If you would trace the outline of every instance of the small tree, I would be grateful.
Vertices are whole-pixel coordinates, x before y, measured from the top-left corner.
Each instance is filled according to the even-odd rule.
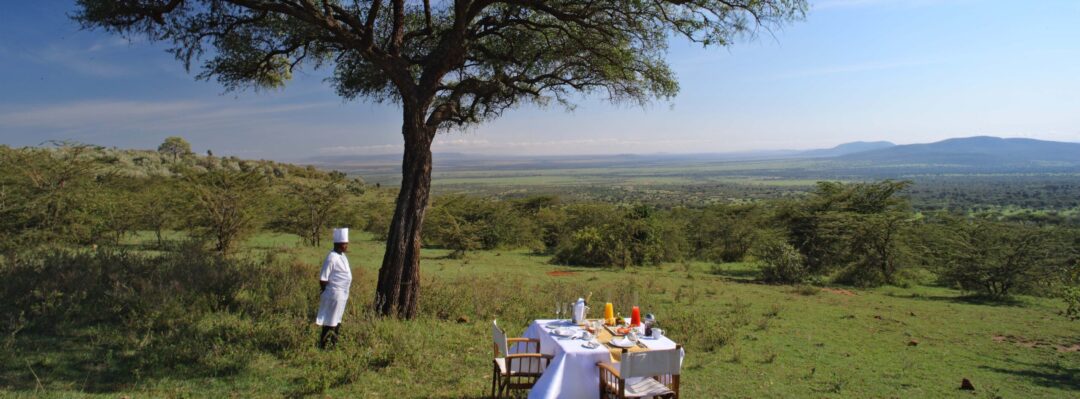
[[[140,227],[154,231],[158,248],[164,248],[163,230],[176,228],[179,223],[177,210],[184,207],[183,197],[177,195],[180,190],[174,179],[152,178],[155,180],[145,186],[136,193],[137,214]]]
[[[191,146],[184,138],[177,136],[171,136],[166,138],[162,144],[157,149],[160,154],[171,156],[174,162],[178,161],[179,158],[192,154]]]
[[[61,143],[55,148],[27,148],[13,149],[0,146],[0,250],[13,260],[19,252],[62,239],[69,242],[85,242],[91,239],[94,227],[98,221],[93,213],[94,197],[99,188],[95,177],[102,173],[101,166],[94,156],[93,148],[84,145]]]
[[[341,177],[327,181],[314,183],[302,182],[291,182],[285,192],[286,207],[281,213],[281,217],[276,224],[285,231],[299,235],[309,246],[320,246],[335,215],[340,215],[339,205],[343,204],[351,193],[346,187],[346,182]]]
[[[193,208],[189,222],[197,235],[213,242],[217,251],[223,254],[228,254],[239,240],[250,234],[259,222],[259,209],[264,201],[264,196],[268,187],[268,179],[265,175],[255,172],[239,172],[222,169],[217,169],[204,173],[185,176],[185,187],[190,194]]]
[[[896,282],[898,269],[902,266],[901,258],[906,253],[904,237],[913,221],[907,200],[899,195],[911,182],[886,180],[880,182],[847,184],[835,182],[821,182],[809,198],[783,206],[778,214],[781,223],[788,229],[789,242],[805,257],[808,272],[813,275],[822,275],[839,268],[845,268],[840,281],[862,285],[876,285]]]
[[[1018,291],[1022,292],[1033,288],[1039,281],[1053,277],[1054,266],[1060,264],[1061,245],[1053,231],[1044,228],[982,219],[968,220],[956,219],[949,222],[949,229],[953,239],[943,244],[943,260],[941,278],[945,283],[957,286],[966,291],[979,292],[994,298],[1002,298]]]
[[[465,215],[455,214],[451,209],[436,206],[432,208],[431,217],[424,222],[430,226],[427,237],[435,244],[452,251],[448,257],[456,259],[464,257],[466,252],[483,248],[481,234],[483,226],[479,223],[466,219]]]
[[[1073,261],[1073,265],[1068,272],[1064,279],[1064,286],[1062,290],[1062,297],[1066,304],[1065,316],[1073,320],[1080,320],[1080,259]]]
[[[695,254],[698,258],[719,262],[733,262],[742,260],[758,238],[757,233],[760,217],[759,207],[755,205],[740,205],[716,204],[702,210],[695,215],[693,222],[689,224],[689,233]]]
[[[750,251],[761,264],[760,270],[762,279],[767,282],[791,284],[803,282],[808,276],[805,259],[801,253],[785,239],[775,235],[763,235]]]

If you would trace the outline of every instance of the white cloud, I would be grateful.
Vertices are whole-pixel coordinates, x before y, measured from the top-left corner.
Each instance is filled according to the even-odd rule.
[[[858,73],[918,67],[937,64],[941,62],[924,60],[922,61],[875,61],[844,65],[838,65],[798,70],[780,74],[772,77],[772,80],[783,80],[841,74]]]
[[[273,123],[276,116],[333,105],[338,103],[308,103],[277,105],[251,104],[237,105],[224,102],[173,101],[153,102],[99,100],[60,104],[0,109],[0,128],[9,128],[75,131],[96,131],[111,130],[157,132],[164,131],[180,131],[202,128],[206,130],[217,130],[223,126]]]
[[[687,148],[700,148],[704,145],[719,143],[717,139],[652,139],[609,137],[536,141],[503,141],[480,138],[448,138],[440,135],[432,145],[433,152],[459,152],[487,154],[544,155],[578,154],[631,153],[686,152]],[[335,146],[319,148],[319,153],[326,155],[371,155],[400,153],[404,147],[400,144],[381,144],[382,145]]]
[[[820,0],[812,3],[812,10],[821,10],[843,8],[872,7],[875,6],[900,6],[913,7],[930,6],[939,4],[954,3],[960,2],[960,0]]]
[[[46,65],[59,66],[77,73],[94,77],[112,78],[128,76],[138,73],[135,69],[100,60],[105,57],[104,50],[116,46],[107,42],[99,42],[85,49],[74,49],[64,46],[52,45],[32,52],[28,55],[34,62]]]
[[[88,101],[72,103],[13,109],[0,113],[0,126],[25,128],[64,129],[78,129],[84,127],[112,127],[127,125],[152,123],[184,113],[206,107],[196,102],[184,101],[160,102],[156,103],[127,101]]]

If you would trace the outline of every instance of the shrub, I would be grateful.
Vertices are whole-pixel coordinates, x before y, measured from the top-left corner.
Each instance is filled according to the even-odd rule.
[[[1065,315],[1073,320],[1080,320],[1080,287],[1066,287],[1063,294],[1063,298],[1066,303]]]
[[[561,229],[564,233],[556,248],[553,263],[588,266],[616,266],[645,265],[681,260],[687,251],[687,243],[684,232],[686,226],[668,218],[668,214],[643,206],[628,209],[609,205],[590,204],[567,207],[566,225]]]
[[[247,364],[253,351],[284,353],[312,344],[309,314],[317,300],[315,287],[302,285],[315,273],[314,267],[286,263],[278,256],[269,256],[264,259],[229,259],[202,250],[200,246],[187,245],[178,252],[159,256],[139,255],[108,250],[79,252],[58,251],[33,258],[24,258],[0,268],[0,320],[13,320],[9,328],[36,334],[67,334],[73,331],[91,330],[99,346],[119,354],[120,370],[152,370],[163,373],[195,373],[203,375],[220,375],[236,373]]]
[[[1050,230],[1025,225],[977,219],[973,220],[954,220],[947,222],[952,236],[952,240],[941,245],[942,261],[940,277],[945,284],[956,286],[966,291],[979,293],[996,298],[1005,297],[1016,292],[1031,293],[1041,281],[1053,277],[1056,267],[1062,260],[1058,258],[1062,253],[1059,238]]]
[[[762,224],[760,208],[755,205],[737,205],[717,204],[694,213],[689,216],[694,218],[693,222],[686,227],[695,254],[698,258],[718,262],[734,262],[741,261],[750,251],[756,238],[758,228]]]
[[[437,198],[425,219],[424,242],[440,247],[453,250],[452,257],[460,257],[466,251],[481,249],[537,247],[539,242],[539,231],[533,219],[524,215],[511,202],[484,199],[459,195],[448,195]]]
[[[791,284],[804,282],[808,276],[808,271],[803,255],[793,246],[784,240],[774,237],[764,239],[757,244],[753,250],[753,254],[761,263],[760,271],[762,280],[767,282]]]

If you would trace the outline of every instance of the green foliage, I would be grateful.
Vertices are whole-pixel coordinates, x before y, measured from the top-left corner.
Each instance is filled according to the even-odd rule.
[[[763,223],[761,207],[754,204],[737,205],[725,204],[716,204],[686,216],[693,218],[693,223],[688,224],[688,233],[696,257],[717,262],[734,262],[741,261],[748,253],[756,240],[758,230]]]
[[[354,204],[350,205],[351,210],[356,208],[357,212],[354,216],[355,220],[354,225],[359,226],[365,231],[371,233],[376,240],[385,241],[388,235],[392,218],[395,211],[395,195],[389,190],[369,190],[366,194],[358,199]]]
[[[128,253],[129,261],[106,249],[46,265],[40,257],[14,271],[0,273],[0,396],[30,397],[103,395],[141,397],[291,397],[296,396],[469,397],[490,388],[491,320],[497,318],[511,336],[520,336],[532,318],[552,317],[552,298],[575,298],[593,291],[593,302],[612,302],[624,315],[634,303],[656,315],[666,334],[687,349],[681,388],[687,397],[707,397],[724,388],[751,396],[813,397],[828,393],[841,381],[843,394],[861,397],[947,396],[955,394],[958,375],[1007,397],[1070,397],[1080,359],[1041,343],[1067,346],[1075,342],[1076,323],[1060,317],[1060,301],[1023,296],[1024,307],[972,303],[947,287],[852,289],[854,296],[812,287],[781,287],[711,278],[703,274],[712,264],[694,262],[622,272],[551,265],[530,251],[476,251],[466,260],[445,259],[446,249],[423,249],[427,268],[417,318],[409,322],[373,317],[364,300],[373,289],[382,244],[358,239],[349,253],[354,269],[353,295],[347,308],[341,344],[327,352],[313,349],[319,329],[311,324],[319,297],[314,277],[325,249],[300,246],[295,236],[263,234],[246,243],[252,256],[223,258],[198,246],[148,253]],[[1039,342],[1035,349],[989,339],[994,335]],[[150,233],[125,238],[127,246],[154,241]],[[271,241],[293,247],[266,252]],[[573,271],[573,275],[550,277],[546,272]],[[39,376],[46,393],[37,387],[31,370]],[[37,314],[32,306],[52,302]],[[905,346],[913,338],[921,342],[917,347]],[[35,286],[48,295],[31,294]],[[955,362],[936,361],[951,356]]]
[[[162,154],[172,157],[173,162],[177,161],[181,158],[192,154],[191,145],[184,138],[177,136],[171,136],[166,138],[162,144],[158,147],[157,151]]]
[[[1061,296],[1066,304],[1066,308],[1064,312],[1065,316],[1074,320],[1080,320],[1080,261],[1076,261],[1065,280]]]
[[[277,217],[271,221],[271,227],[278,231],[296,234],[301,237],[310,246],[320,246],[329,228],[336,226],[341,227],[348,227],[343,223],[345,211],[341,208],[354,191],[348,189],[350,183],[339,176],[331,180],[311,182],[305,181],[290,181],[284,189],[283,198],[276,210]],[[362,192],[362,187],[356,190]]]
[[[180,227],[182,216],[180,212],[187,209],[184,196],[178,195],[181,191],[180,186],[175,179],[149,179],[141,187],[133,192],[130,201],[134,204],[135,212],[131,212],[137,219],[137,228],[153,231],[156,238],[156,243],[159,248],[164,247],[163,232],[167,230],[172,230]]]
[[[561,237],[555,249],[553,262],[574,265],[627,267],[633,265],[648,265],[666,261],[682,260],[688,248],[685,236],[685,225],[648,206],[641,206],[629,209],[615,206],[598,204],[570,205],[564,209],[567,225],[559,229],[561,234],[570,233]]]
[[[791,284],[801,283],[809,277],[803,255],[784,239],[775,235],[766,235],[753,246],[752,253],[762,264],[760,269],[762,280],[767,282]]]
[[[94,237],[94,206],[100,204],[96,198],[101,185],[96,179],[103,168],[92,148],[81,145],[63,143],[55,148],[27,148],[13,149],[0,146],[0,251],[11,258],[42,245],[63,240],[69,242],[88,242]]]
[[[812,275],[822,275],[839,269],[841,282],[871,286],[895,283],[907,252],[905,237],[913,221],[907,200],[896,195],[909,186],[910,182],[885,180],[880,182],[847,184],[835,182],[821,182],[808,198],[783,205],[777,213],[777,221],[786,228],[790,243],[805,257],[808,272]]]
[[[459,195],[448,195],[436,198],[425,220],[425,242],[436,246],[453,250],[452,256],[459,257],[466,251],[481,249],[535,247],[539,246],[538,229],[533,219],[525,216],[508,201],[494,201]]]
[[[1053,280],[1057,267],[1063,263],[1064,248],[1056,232],[1048,229],[1027,225],[979,219],[968,220],[949,218],[942,221],[950,239],[935,246],[941,260],[939,276],[944,283],[956,286],[966,291],[975,292],[995,298],[1002,298],[1016,292],[1030,293],[1036,290],[1040,283]]]
[[[440,125],[461,125],[489,120],[523,102],[546,103],[552,100],[567,104],[572,92],[602,92],[615,101],[647,102],[650,97],[673,97],[679,87],[665,59],[668,39],[677,35],[707,46],[725,46],[763,26],[776,26],[801,18],[809,5],[803,0],[660,2],[621,1],[599,8],[573,1],[513,4],[486,2],[469,4],[425,3],[425,7],[402,7],[397,11],[359,3],[333,2],[320,7],[252,2],[224,5],[211,1],[159,4],[152,2],[117,2],[105,0],[80,0],[74,18],[86,28],[97,28],[129,37],[140,37],[171,43],[170,51],[187,66],[201,61],[199,79],[217,79],[226,89],[282,87],[296,68],[334,68],[329,81],[341,97],[424,104],[422,119]]]
[[[268,181],[265,175],[255,172],[244,172],[219,169],[204,173],[185,176],[185,189],[192,198],[189,224],[194,228],[197,235],[212,242],[217,251],[224,254],[229,253],[234,247],[237,241],[253,233],[262,221],[262,208],[265,204]]]

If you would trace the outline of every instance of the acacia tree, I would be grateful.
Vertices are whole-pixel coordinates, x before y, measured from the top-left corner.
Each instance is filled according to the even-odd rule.
[[[335,177],[328,181],[313,183],[298,181],[290,183],[284,193],[287,202],[285,216],[276,223],[286,231],[296,233],[310,246],[320,246],[330,224],[335,217],[338,205],[344,201],[350,192],[346,187],[347,182],[342,177]]]
[[[162,144],[158,148],[158,152],[165,155],[171,155],[175,163],[180,157],[188,155],[192,153],[190,143],[181,137],[177,136],[171,136],[166,138]]]
[[[802,17],[807,0],[612,0],[608,1],[474,0],[435,1],[371,0],[80,0],[75,18],[86,28],[100,28],[129,37],[143,37],[172,43],[172,53],[190,68],[194,61],[202,61],[200,79],[216,78],[227,89],[281,86],[301,66],[333,68],[329,81],[343,98],[394,102],[401,107],[404,148],[401,186],[391,224],[376,294],[376,305],[382,314],[411,318],[416,312],[421,227],[428,201],[432,159],[430,147],[438,131],[487,121],[522,103],[568,103],[574,92],[599,93],[615,101],[646,102],[653,97],[671,98],[679,88],[664,58],[668,38],[677,35],[702,44],[724,46],[741,35]]]

